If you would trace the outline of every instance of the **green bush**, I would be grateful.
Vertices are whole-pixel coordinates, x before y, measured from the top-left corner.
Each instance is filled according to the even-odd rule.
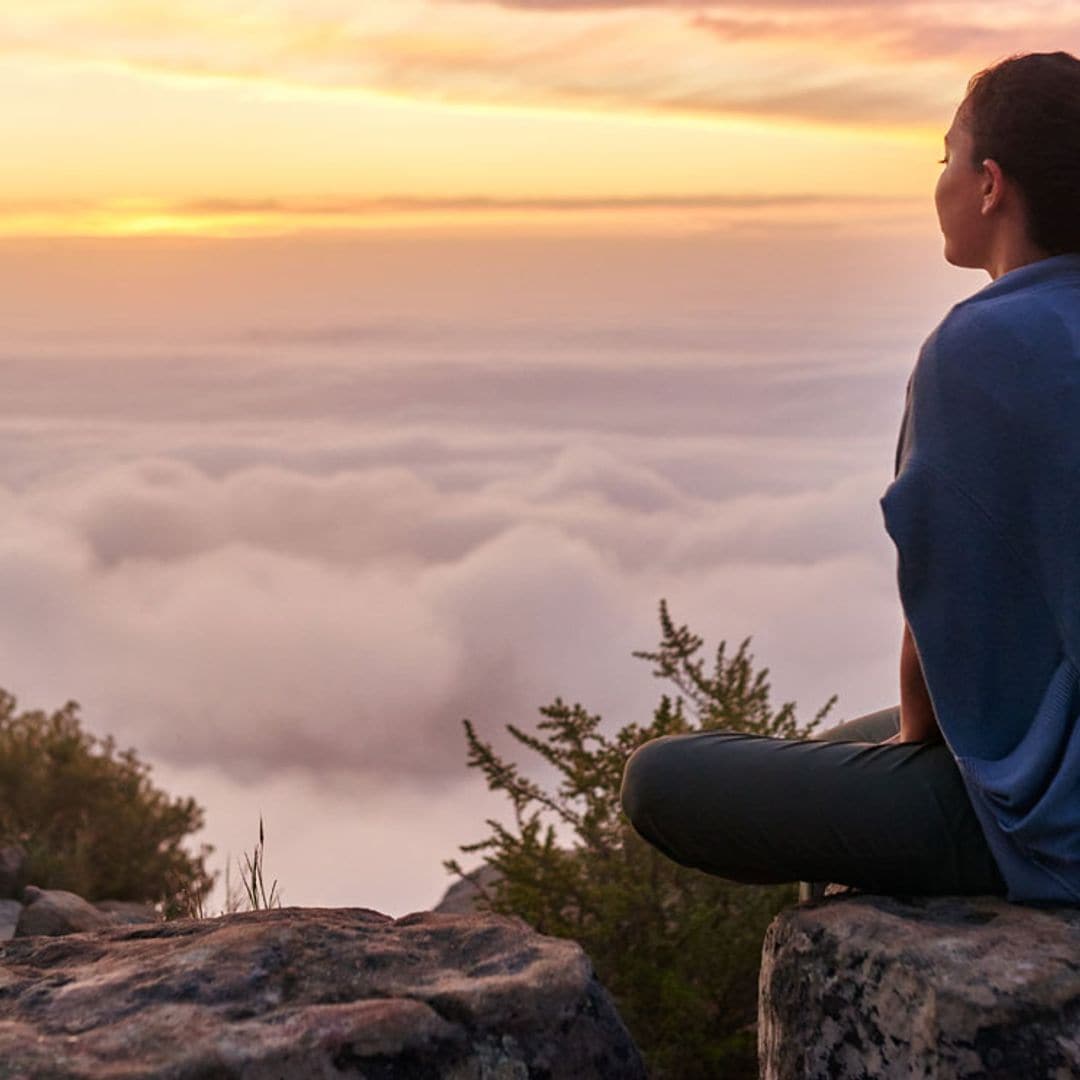
[[[639,838],[621,812],[619,794],[625,758],[639,745],[658,736],[716,729],[792,738],[809,736],[836,701],[833,697],[805,727],[796,722],[794,703],[772,709],[767,670],[755,671],[747,638],[731,658],[721,642],[709,670],[699,655],[704,642],[686,627],[674,625],[663,602],[659,605],[662,639],[656,651],[634,654],[652,663],[655,675],[673,684],[675,696],[663,695],[649,724],[628,724],[609,736],[601,728],[601,717],[559,700],[542,709],[537,736],[508,724],[513,739],[546,761],[559,776],[553,792],[523,775],[516,764],[501,759],[465,720],[469,765],[481,770],[490,789],[505,793],[513,807],[513,826],[489,819],[490,836],[460,850],[480,854],[502,876],[483,893],[482,906],[520,916],[543,933],[572,938],[584,947],[656,1077],[674,1080],[757,1076],[755,1034],[757,980],[763,932],[776,912],[796,899],[794,886],[761,887],[736,884],[676,865]],[[447,861],[449,871],[462,875],[459,862]]]
[[[100,739],[81,729],[77,703],[71,702],[50,715],[40,711],[16,713],[16,698],[0,689],[0,844],[20,844],[27,853],[26,880],[40,887],[71,890],[89,900],[114,899],[157,903],[167,916],[198,913],[214,882],[204,863],[212,849],[205,844],[194,856],[181,845],[185,838],[203,826],[204,812],[191,798],[174,800],[151,784],[148,767],[130,750],[118,752],[111,738]]]

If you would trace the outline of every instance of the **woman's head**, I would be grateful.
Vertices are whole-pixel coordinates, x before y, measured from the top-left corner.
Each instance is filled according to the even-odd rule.
[[[979,173],[995,163],[1001,174],[1018,192],[1024,207],[1027,233],[1032,244],[1047,255],[1080,252],[1080,60],[1064,52],[1014,56],[975,75],[969,83],[965,99],[958,110],[951,134],[957,133],[969,161],[960,163]]]

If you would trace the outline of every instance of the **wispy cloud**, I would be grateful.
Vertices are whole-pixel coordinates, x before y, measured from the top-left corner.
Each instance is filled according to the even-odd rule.
[[[170,77],[231,78],[257,84],[344,90],[375,90],[443,101],[770,116],[845,123],[910,122],[941,118],[942,102],[956,96],[969,69],[1015,49],[1046,47],[1078,33],[1078,19],[1057,5],[1041,5],[1037,15],[994,0],[982,4],[868,3],[851,0],[741,0],[720,4],[626,0],[472,0],[411,0],[392,9],[319,3],[303,10],[290,6],[190,5],[181,12],[137,5],[42,6],[0,20],[0,43],[11,54],[49,56],[69,62],[103,63]]]
[[[838,69],[791,81],[786,85],[779,81],[753,86],[718,88],[671,94],[664,103],[670,108],[695,113],[737,115],[828,123],[910,125],[913,120],[945,116],[947,102],[957,95],[945,97],[940,88],[932,84],[898,86],[883,79],[880,73],[848,72]]]
[[[813,3],[798,5],[773,4],[766,2],[759,5],[726,5],[717,13],[698,12],[690,23],[726,42],[777,42],[797,36],[831,43],[830,53],[842,55],[846,52],[870,50],[884,59],[928,62],[949,61],[983,66],[1014,52],[1051,50],[1080,34],[1080,19],[1067,15],[1040,21],[1027,16],[1018,18],[1015,7],[996,11],[994,3],[973,10],[962,5],[936,5]]]

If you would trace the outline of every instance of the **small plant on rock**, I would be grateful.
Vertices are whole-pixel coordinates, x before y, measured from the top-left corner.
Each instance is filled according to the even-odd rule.
[[[264,881],[265,847],[265,835],[263,818],[260,814],[259,823],[259,837],[253,853],[244,852],[244,865],[241,879],[243,884],[249,910],[256,911],[282,907],[276,878],[272,884],[268,894],[265,888]]]

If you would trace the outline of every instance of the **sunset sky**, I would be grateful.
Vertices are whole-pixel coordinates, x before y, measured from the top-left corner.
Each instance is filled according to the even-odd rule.
[[[985,274],[945,266],[931,199],[943,133],[970,74],[1015,49],[1080,49],[1076,1],[735,0],[730,3],[488,0],[34,1],[0,12],[0,511],[0,684],[29,709],[80,701],[86,726],[140,752],[164,789],[205,805],[215,872],[251,848],[260,812],[267,822],[267,864],[287,903],[373,906],[395,914],[432,905],[449,882],[440,863],[506,810],[465,767],[462,717],[507,750],[503,724],[527,726],[554,696],[581,702],[611,725],[648,719],[661,689],[632,651],[654,646],[659,598],[712,645],[750,637],[780,700],[797,699],[803,719],[837,692],[836,721],[896,703],[900,620],[893,554],[877,502],[889,480],[906,381],[920,343],[952,302],[985,284]]]
[[[294,0],[196,0],[180,5],[144,0],[39,0],[31,5],[7,5],[0,18],[3,172],[0,176],[0,229],[9,234],[237,233],[487,220],[526,226],[573,214],[581,222],[707,225],[739,215],[795,216],[903,214],[924,197],[942,130],[971,70],[1017,49],[1061,47],[1080,35],[1080,18],[1069,1],[739,0],[726,3],[651,0]]]

